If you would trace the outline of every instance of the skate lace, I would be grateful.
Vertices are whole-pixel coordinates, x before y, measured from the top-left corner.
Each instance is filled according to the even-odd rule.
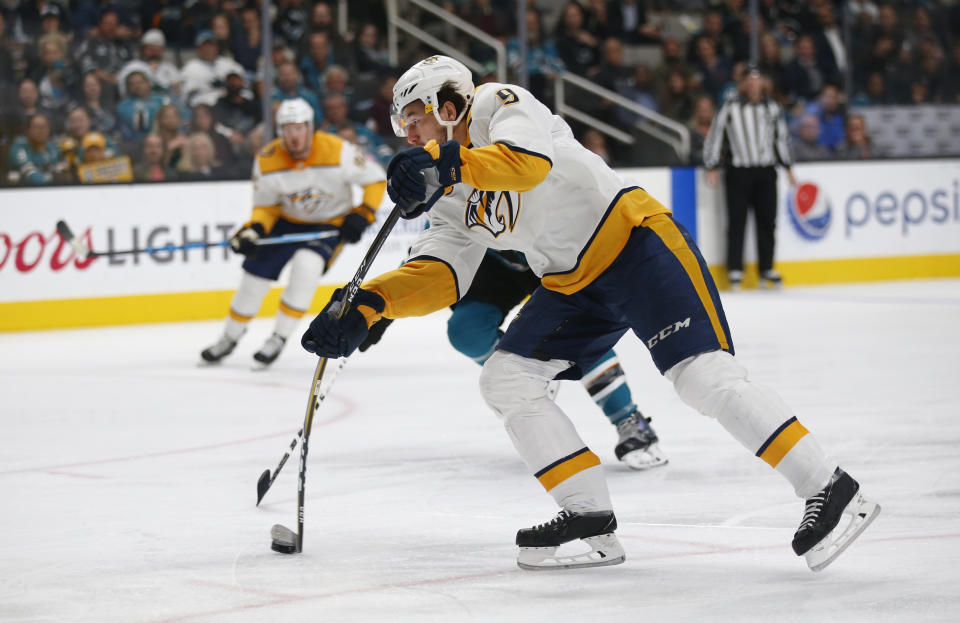
[[[619,443],[631,438],[635,438],[646,444],[654,442],[654,434],[647,424],[649,420],[637,411],[616,424],[619,437]]]
[[[535,531],[542,531],[560,524],[568,519],[571,515],[567,510],[561,510],[553,519],[542,524],[537,525],[532,529]]]
[[[799,531],[809,527],[816,523],[824,503],[825,497],[822,493],[806,500],[805,512],[798,530]]]

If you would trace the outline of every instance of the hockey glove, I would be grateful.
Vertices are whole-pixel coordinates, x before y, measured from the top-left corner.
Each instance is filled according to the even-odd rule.
[[[393,319],[385,318],[381,318],[369,328],[367,336],[358,347],[361,352],[364,352],[373,345],[378,343],[389,326],[393,321]]]
[[[359,241],[363,233],[370,224],[363,216],[355,212],[351,212],[345,216],[340,228],[340,235],[342,240],[348,243],[355,243]]]
[[[454,141],[448,141],[437,148],[439,156],[435,160],[428,150],[422,147],[415,147],[399,152],[390,162],[387,169],[388,184],[387,191],[392,201],[401,207],[401,214],[406,219],[412,219],[429,210],[436,201],[443,195],[445,188],[460,182],[460,169],[459,144]],[[440,186],[427,198],[427,184],[423,171],[430,168],[436,168]]]
[[[322,311],[318,314],[302,337],[301,343],[305,350],[323,357],[334,358],[350,356],[369,334],[366,318],[356,307],[363,305],[372,308],[378,313],[382,313],[385,306],[385,300],[377,294],[363,289],[358,290],[351,307],[342,318],[337,319],[343,303],[344,289],[338,288]]]
[[[258,249],[256,243],[261,237],[265,236],[265,230],[262,224],[258,223],[252,223],[244,226],[235,233],[229,242],[231,249],[235,252],[243,255],[247,257],[254,257]]]

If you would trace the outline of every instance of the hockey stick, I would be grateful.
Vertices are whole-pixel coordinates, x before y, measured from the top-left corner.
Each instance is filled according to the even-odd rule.
[[[262,473],[257,483],[257,502],[257,507],[267,492],[273,484],[287,461],[290,455],[303,435],[302,427],[290,443],[288,448],[273,472],[268,469]],[[314,404],[314,410],[318,409],[320,405],[328,394],[338,374],[345,366],[348,358],[341,358],[337,367],[330,378],[325,390],[319,393]]]
[[[327,365],[328,358],[320,357],[314,373],[304,419],[299,466],[297,533],[277,523],[271,529],[271,548],[275,551],[287,554],[300,553],[303,547],[306,463],[315,402],[319,392],[319,385]],[[337,316],[339,321],[349,310],[362,282],[375,258],[400,217],[401,211],[400,206],[395,206],[384,223],[360,264],[356,273],[350,282],[346,285],[343,300]]]
[[[60,235],[74,250],[81,260],[91,257],[97,257],[143,253],[153,253],[165,251],[175,251],[202,248],[229,247],[229,240],[214,243],[204,242],[189,243],[182,245],[168,245],[161,247],[146,247],[142,249],[130,249],[117,251],[101,252],[93,251],[80,239],[76,237],[64,220],[59,220],[56,225],[57,230]],[[260,238],[253,243],[258,246],[264,246],[334,238],[340,235],[339,231],[333,230],[289,234],[280,236]]]

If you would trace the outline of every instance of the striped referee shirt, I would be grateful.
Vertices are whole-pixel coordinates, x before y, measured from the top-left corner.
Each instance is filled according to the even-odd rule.
[[[789,133],[781,107],[769,98],[753,104],[744,97],[736,97],[727,100],[715,117],[704,142],[703,157],[705,166],[710,169],[718,167],[726,146],[729,153],[729,164],[735,167],[767,167],[779,164],[789,168],[792,163]]]

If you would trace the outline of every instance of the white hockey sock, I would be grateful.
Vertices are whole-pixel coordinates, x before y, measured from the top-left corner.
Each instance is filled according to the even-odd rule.
[[[280,305],[275,322],[274,333],[286,339],[293,333],[305,312],[296,309],[288,305],[281,298]]]
[[[322,274],[324,266],[324,260],[322,256],[310,249],[300,249],[291,257],[289,282],[281,298],[279,310],[276,317],[274,332],[286,339],[293,333],[302,317],[311,304],[319,279]]]
[[[748,380],[746,372],[732,356],[722,351],[715,351],[690,358],[667,371],[666,377],[673,381],[680,397],[703,414],[716,418],[724,428],[747,449],[766,462],[789,481],[800,498],[808,498],[825,486],[837,465],[829,460],[817,442],[778,395],[771,390],[755,385]]]
[[[484,365],[480,381],[481,391],[488,404],[501,419],[520,456],[544,487],[561,507],[573,511],[592,511],[611,510],[612,506],[599,458],[586,445],[577,433],[572,423],[559,407],[547,397],[547,385],[555,374],[570,366],[568,362],[552,361],[546,362],[529,359],[497,350]]]
[[[231,301],[229,314],[226,323],[224,333],[233,340],[238,340],[246,330],[247,324],[258,312],[264,298],[270,287],[272,281],[243,271],[240,284]]]

